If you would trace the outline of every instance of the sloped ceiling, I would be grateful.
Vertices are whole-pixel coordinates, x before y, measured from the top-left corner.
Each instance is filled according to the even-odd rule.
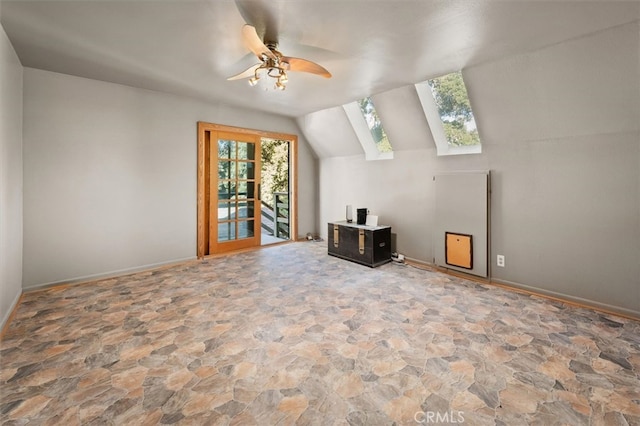
[[[324,126],[353,139],[336,107],[372,94],[390,135],[401,149],[413,149],[417,141],[404,138],[400,117],[410,121],[405,125],[426,126],[419,118],[416,101],[406,88],[437,75],[550,45],[640,19],[640,1],[606,1],[386,0],[298,0],[165,0],[159,1],[121,0],[32,1],[0,0],[0,21],[24,66],[198,98],[208,101],[295,117],[319,156],[348,155],[358,151],[358,146],[343,140],[335,147],[321,145],[312,141],[326,141]],[[325,66],[334,76],[330,79],[302,73],[291,73],[287,91],[279,92],[248,86],[245,80],[229,81],[225,79],[258,62],[242,43],[240,33],[245,22],[256,26],[260,33],[278,40],[280,49],[285,55],[306,58]],[[303,117],[327,110],[314,118]]]
[[[421,105],[414,85],[409,85],[372,96],[376,110],[384,126],[387,134],[392,144],[394,151],[418,149],[435,146]]]
[[[330,108],[306,115],[297,119],[298,125],[313,148],[317,156],[321,158],[329,157],[358,155],[363,154],[363,150],[347,117],[343,108],[339,107]]]

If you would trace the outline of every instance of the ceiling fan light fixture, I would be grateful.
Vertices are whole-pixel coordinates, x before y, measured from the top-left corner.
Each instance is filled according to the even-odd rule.
[[[257,85],[260,79],[256,72],[256,75],[248,80],[249,84],[249,85],[253,87]]]
[[[228,78],[227,80],[233,80],[250,77],[253,71],[254,77],[249,78],[249,83],[252,87],[257,85],[260,79],[259,72],[269,81],[269,77],[276,80],[274,87],[280,90],[284,90],[288,81],[287,71],[294,71],[310,73],[322,76],[329,79],[332,75],[323,67],[315,63],[305,59],[285,56],[277,50],[277,41],[273,42],[265,42],[258,35],[255,27],[247,24],[243,26],[242,33],[243,39],[248,48],[254,53],[260,62],[239,74]],[[265,84],[265,90],[268,90]]]

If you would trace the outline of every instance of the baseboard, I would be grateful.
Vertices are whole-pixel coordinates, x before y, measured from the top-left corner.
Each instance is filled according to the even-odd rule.
[[[4,317],[1,324],[0,329],[0,341],[2,340],[10,324],[17,313],[17,309],[22,299],[23,295],[23,291],[20,291],[16,296],[13,301]]]
[[[491,284],[505,288],[518,290],[529,294],[546,298],[579,307],[586,308],[609,314],[615,315],[634,320],[640,320],[640,311],[624,308],[574,296],[530,286],[505,280],[497,279],[492,279]]]
[[[124,276],[141,272],[145,272],[177,266],[187,263],[201,260],[196,257],[189,257],[181,259],[129,268],[103,273],[84,276],[24,287],[23,291],[29,292],[33,291],[44,290],[54,287],[69,285],[74,285],[91,282],[99,280]],[[280,242],[269,245],[248,248],[226,253],[210,255],[205,256],[205,259],[226,256],[243,252],[280,245],[288,244],[294,242],[290,240]]]
[[[24,287],[23,291],[28,292],[48,289],[52,287],[56,287],[68,285],[75,285],[105,279],[119,277],[142,272],[146,272],[161,269],[182,265],[197,260],[197,257],[190,257],[181,259],[151,264],[96,274],[89,275],[68,279],[51,282]]]
[[[494,285],[512,291],[534,296],[540,297],[578,307],[585,308],[612,315],[634,320],[640,320],[640,311],[615,306],[557,292],[542,289],[535,287],[509,281],[492,278],[484,278],[462,273],[438,266],[428,262],[410,258],[406,258],[407,262],[423,269],[447,274],[483,284]]]
[[[407,257],[405,255],[405,263],[411,266],[416,267],[420,269],[426,270],[434,272],[437,272],[438,270],[437,266],[429,262],[413,258]]]

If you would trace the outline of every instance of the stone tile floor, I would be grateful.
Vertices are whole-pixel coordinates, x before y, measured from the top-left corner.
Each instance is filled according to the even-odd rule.
[[[461,423],[471,425],[565,424],[570,425],[640,425],[640,323],[407,266],[389,264],[373,269],[327,256],[326,244],[309,242],[286,245],[97,282],[27,293],[0,346],[0,420],[3,424],[82,425],[124,424],[247,425],[401,425]]]

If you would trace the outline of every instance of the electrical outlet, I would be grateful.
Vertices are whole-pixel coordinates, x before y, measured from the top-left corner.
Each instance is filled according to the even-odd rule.
[[[505,267],[505,256],[503,255],[497,255],[497,266],[501,267]]]

